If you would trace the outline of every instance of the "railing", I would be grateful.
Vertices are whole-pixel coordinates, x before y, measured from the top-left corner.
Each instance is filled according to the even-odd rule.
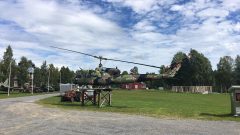
[[[172,91],[177,92],[182,92],[197,93],[206,93],[204,92],[212,93],[212,86],[172,86]]]

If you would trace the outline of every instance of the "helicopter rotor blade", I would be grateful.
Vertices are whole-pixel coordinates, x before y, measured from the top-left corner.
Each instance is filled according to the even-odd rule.
[[[156,68],[160,68],[160,67],[152,65],[145,64],[134,62],[127,61],[123,60],[113,59],[106,59],[108,60],[121,62],[125,63],[129,63],[139,65],[151,67]]]
[[[67,51],[71,52],[78,53],[88,56],[89,56],[100,59],[100,57],[98,56],[93,55],[81,52],[68,49],[58,47],[52,46],[50,46],[50,47],[58,49]]]
[[[141,63],[133,62],[122,60],[115,59],[107,58],[101,56],[97,56],[81,52],[67,49],[53,46],[50,46],[50,47],[58,49],[67,51],[77,53],[83,54],[84,55],[93,57],[101,60],[105,60],[116,61],[120,62],[133,64],[145,66],[156,68],[160,68],[160,67],[152,65],[145,64]]]

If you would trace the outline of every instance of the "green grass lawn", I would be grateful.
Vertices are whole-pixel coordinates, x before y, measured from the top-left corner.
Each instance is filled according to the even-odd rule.
[[[10,92],[10,94],[8,97],[8,93],[5,91],[0,91],[0,99],[9,98],[19,97],[30,96],[44,94],[42,93],[34,93],[33,95],[30,93],[15,92]]]
[[[93,111],[116,112],[141,115],[165,118],[171,118],[175,119],[182,118],[198,119],[209,120],[227,120],[240,121],[240,118],[232,117],[230,114],[230,98],[229,94],[211,94],[205,95],[199,94],[181,93],[177,93],[149,90],[147,91],[143,90],[137,91],[115,90],[112,96],[112,106],[110,107],[97,108],[97,107],[90,105],[84,106],[80,106],[80,102],[69,103],[71,102],[60,102],[60,97],[52,97],[38,101],[38,103],[52,107],[58,107],[66,109],[89,110]]]

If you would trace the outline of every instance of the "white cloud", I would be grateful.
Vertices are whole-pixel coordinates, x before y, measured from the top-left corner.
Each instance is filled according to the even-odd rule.
[[[51,54],[42,54],[41,51],[47,51],[47,49],[52,49],[47,46],[53,45],[80,51],[86,51],[92,49],[116,49],[120,47],[124,48],[128,46],[127,36],[125,36],[123,30],[119,26],[112,22],[108,20],[102,18],[92,12],[86,10],[82,10],[78,8],[73,4],[67,6],[59,4],[53,1],[30,1],[27,0],[19,2],[19,1],[15,4],[9,3],[5,1],[0,1],[0,18],[3,19],[14,22],[21,27],[27,33],[36,38],[33,42],[32,37],[26,36],[24,40],[29,40],[22,42],[17,36],[23,34],[15,30],[14,32],[10,31],[12,26],[8,28],[4,31],[5,36],[0,35],[0,39],[2,39],[1,44],[11,44],[15,51],[15,57],[26,56],[38,63],[46,59],[48,61],[53,63],[57,63],[61,61],[56,61],[56,56],[52,57]],[[60,53],[59,59],[67,58],[66,61],[71,60],[71,64],[75,62],[79,64],[84,61],[78,59],[83,57],[76,54],[70,54],[65,57],[65,53]],[[25,49],[31,48],[36,51],[35,53]],[[60,62],[65,65],[70,65],[69,62]],[[98,55],[106,55],[99,52],[94,52]],[[56,50],[50,50],[53,52],[60,52],[62,51]],[[13,34],[15,39],[11,41]],[[98,61],[91,60],[95,63]],[[24,54],[24,51],[29,52]],[[18,35],[14,35],[14,34],[18,33]],[[37,52],[39,54],[34,54]]]
[[[126,7],[128,7],[132,8],[132,10],[139,14],[144,14],[154,10],[156,10],[160,8],[160,6],[170,5],[176,2],[176,0],[105,0],[103,1],[111,2],[117,5],[121,4],[122,5]]]
[[[131,7],[135,12],[139,13],[143,12],[147,12],[151,10],[152,10],[152,8],[156,5],[157,1],[158,0],[143,0],[145,1],[141,0],[106,0],[106,1],[115,3],[120,4],[120,3],[124,5],[124,6]]]
[[[239,32],[240,32],[240,22],[236,23],[235,26],[234,31]]]
[[[112,3],[117,7],[131,7],[133,11],[139,15],[138,22],[129,28],[124,28],[118,25],[115,21],[119,19],[115,12],[107,11],[104,15],[99,15],[103,10],[98,5],[90,9],[79,1],[69,0],[65,3],[61,4],[53,0],[50,1],[40,0],[31,1],[27,0],[20,0],[14,4],[8,1],[0,1],[0,19],[12,22],[12,24],[0,24],[0,52],[4,51],[6,45],[11,44],[14,49],[14,56],[19,59],[22,56],[26,56],[33,60],[39,66],[44,59],[59,66],[69,66],[74,69],[83,68],[93,68],[98,65],[98,61],[81,55],[64,52],[47,47],[52,45],[61,47],[108,57],[151,64],[159,66],[165,64],[169,64],[173,55],[179,51],[187,52],[192,48],[204,53],[211,61],[214,68],[220,57],[227,55],[236,56],[240,51],[240,35],[235,33],[240,31],[240,27],[239,23],[234,23],[226,19],[230,12],[235,11],[240,8],[238,0],[224,1],[219,4],[213,1],[207,0],[197,0],[181,5],[177,5],[175,0],[104,0]],[[116,65],[121,69],[128,70],[135,65],[132,65],[107,61],[104,66],[116,67]],[[142,73],[156,71],[158,70],[145,67],[138,67]],[[172,28],[173,26],[180,27],[167,34],[164,31]],[[171,14],[165,11],[168,7],[172,11],[176,11],[176,14]],[[180,15],[182,15],[179,21],[174,22]]]
[[[234,11],[239,10],[240,5],[240,1],[238,0],[222,0],[222,6],[226,9],[230,11]]]
[[[209,8],[204,10],[203,10],[197,13],[197,16],[205,18],[208,17],[219,17],[223,18],[229,15],[229,11],[221,9]]]
[[[157,30],[157,28],[151,24],[148,20],[143,20],[141,21],[136,24],[135,24],[133,28],[136,30],[140,30],[141,31],[142,30],[144,32],[149,31],[153,31]]]
[[[174,11],[182,11],[183,10],[183,6],[179,5],[172,5],[171,10]]]
[[[220,6],[216,3],[209,1],[198,0],[200,1],[191,2],[184,5],[172,5],[170,9],[178,12],[185,16],[181,19],[184,20],[183,25],[185,27],[181,27],[173,34],[169,35],[157,33],[145,29],[145,27],[138,27],[137,31],[132,32],[134,39],[146,44],[152,48],[156,49],[152,52],[156,51],[160,53],[165,46],[167,48],[166,52],[171,52],[175,53],[178,51],[188,52],[190,48],[195,49],[205,54],[211,61],[213,65],[213,68],[216,68],[216,65],[220,57],[227,55],[234,57],[239,54],[240,48],[240,38],[239,34],[233,34],[239,31],[239,23],[235,24],[225,18],[229,15],[230,10],[226,10],[229,5],[226,6],[222,5]],[[173,54],[164,53],[167,57],[164,59],[168,62],[170,61]],[[152,21],[144,19],[144,20],[138,23],[138,24],[151,24]],[[201,19],[201,23],[193,21],[197,19]],[[164,55],[160,54],[158,55],[164,58]],[[152,25],[147,25],[148,28]],[[156,47],[161,46],[160,49]],[[155,16],[160,16],[158,15],[152,15]],[[150,21],[150,22],[146,23],[147,21]],[[240,7],[237,8],[240,9]],[[145,26],[141,25],[139,26]]]

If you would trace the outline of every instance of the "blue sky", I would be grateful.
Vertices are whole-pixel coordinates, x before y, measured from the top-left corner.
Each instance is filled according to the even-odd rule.
[[[88,69],[94,68],[98,65],[98,61],[78,54],[74,54],[60,51],[49,48],[50,45],[84,52],[107,57],[120,59],[155,65],[168,65],[176,52],[181,51],[188,53],[191,48],[196,49],[210,59],[214,69],[220,58],[225,55],[229,55],[234,58],[240,54],[240,0],[94,0],[4,0],[0,0],[0,51],[2,55],[5,50],[6,46],[10,44],[13,47],[15,59],[19,60],[21,56],[25,56],[32,60],[36,65],[40,66],[43,60],[47,60],[48,63],[52,63],[59,67],[64,66],[68,66],[73,69],[83,68]],[[134,65],[108,61],[104,61],[104,65],[110,67],[118,66],[120,69],[129,71]],[[158,69],[138,66],[141,73],[150,72],[157,72]]]

